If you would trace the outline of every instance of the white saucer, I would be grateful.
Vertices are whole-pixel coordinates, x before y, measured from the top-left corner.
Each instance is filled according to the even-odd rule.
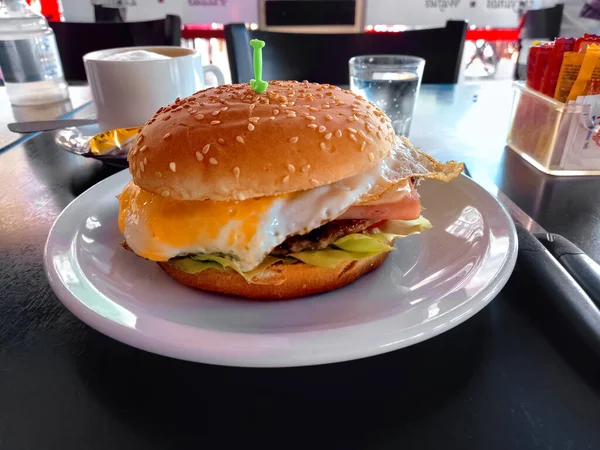
[[[179,285],[153,263],[138,257],[119,246],[122,238],[117,226],[118,203],[115,197],[130,179],[128,171],[123,171],[94,186],[74,200],[57,219],[49,235],[45,251],[45,267],[51,286],[67,308],[88,325],[117,340],[148,351],[181,359],[222,365],[266,367],[311,365],[355,359],[391,351],[425,340],[446,331],[473,316],[492,300],[508,280],[516,261],[517,241],[513,222],[495,199],[469,178],[462,176],[450,184],[433,181],[423,182],[420,188],[425,215],[435,227],[425,233],[396,241],[397,249],[380,268],[347,287],[328,293],[300,299],[275,302],[252,301],[207,293]]]

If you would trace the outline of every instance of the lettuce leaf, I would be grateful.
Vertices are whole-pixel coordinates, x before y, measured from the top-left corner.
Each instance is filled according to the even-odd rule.
[[[393,239],[386,236],[378,236],[378,234],[365,234],[358,233],[354,234],[350,234],[343,237],[334,242],[332,245],[347,252],[372,253],[377,253],[390,251],[394,248],[388,243],[391,243]]]
[[[235,262],[219,256],[213,255],[208,255],[199,254],[188,257],[169,261],[170,264],[174,265],[179,269],[185,272],[193,274],[201,272],[208,269],[225,270],[229,268],[237,272],[248,281],[257,276],[262,274],[268,267],[278,262],[290,263],[291,258],[284,258],[267,256],[259,266],[250,271],[242,272]]]
[[[412,220],[390,220],[384,223],[379,229],[383,233],[389,233],[397,235],[403,237],[433,228],[431,224],[425,217],[421,216],[419,218]]]
[[[395,247],[391,245],[394,239],[405,237],[433,227],[428,220],[422,216],[417,219],[404,221],[398,220],[388,221],[382,226],[378,228],[379,232],[373,233],[356,233],[347,235],[337,240],[328,248],[321,250],[308,250],[290,254],[284,257],[267,256],[259,266],[249,272],[242,272],[235,262],[218,255],[204,254],[199,254],[180,259],[170,260],[171,264],[188,273],[199,273],[208,269],[225,270],[229,268],[240,274],[249,282],[255,277],[260,276],[268,267],[279,262],[288,263],[295,263],[299,261],[319,267],[334,268],[342,261],[359,260],[385,252],[393,251]]]
[[[329,248],[322,250],[308,250],[288,255],[307,264],[308,264],[320,267],[331,268],[335,268],[341,261],[359,260],[382,253],[382,251],[376,252],[354,252]]]

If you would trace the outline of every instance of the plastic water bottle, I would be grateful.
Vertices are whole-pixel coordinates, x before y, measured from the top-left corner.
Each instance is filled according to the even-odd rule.
[[[0,0],[0,67],[10,102],[14,105],[34,105],[45,104],[63,101],[69,98],[67,85],[65,81],[55,37],[45,18],[31,10],[24,0]]]

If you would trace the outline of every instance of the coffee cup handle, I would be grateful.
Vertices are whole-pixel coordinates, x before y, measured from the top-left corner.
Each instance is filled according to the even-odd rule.
[[[217,79],[217,85],[221,85],[225,84],[224,76],[222,72],[217,66],[213,65],[206,65],[202,67],[205,75],[209,72],[214,74]]]

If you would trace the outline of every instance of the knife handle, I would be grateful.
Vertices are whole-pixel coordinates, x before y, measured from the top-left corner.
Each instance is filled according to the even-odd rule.
[[[596,352],[600,355],[600,311],[583,289],[567,271],[550,253],[536,237],[519,224],[515,224],[519,241],[518,262],[537,283],[540,288],[544,291],[547,297],[580,335]]]
[[[548,250],[565,268],[589,296],[596,305],[600,308],[600,266],[586,254],[574,244],[562,236],[557,234],[547,233],[536,236]]]

